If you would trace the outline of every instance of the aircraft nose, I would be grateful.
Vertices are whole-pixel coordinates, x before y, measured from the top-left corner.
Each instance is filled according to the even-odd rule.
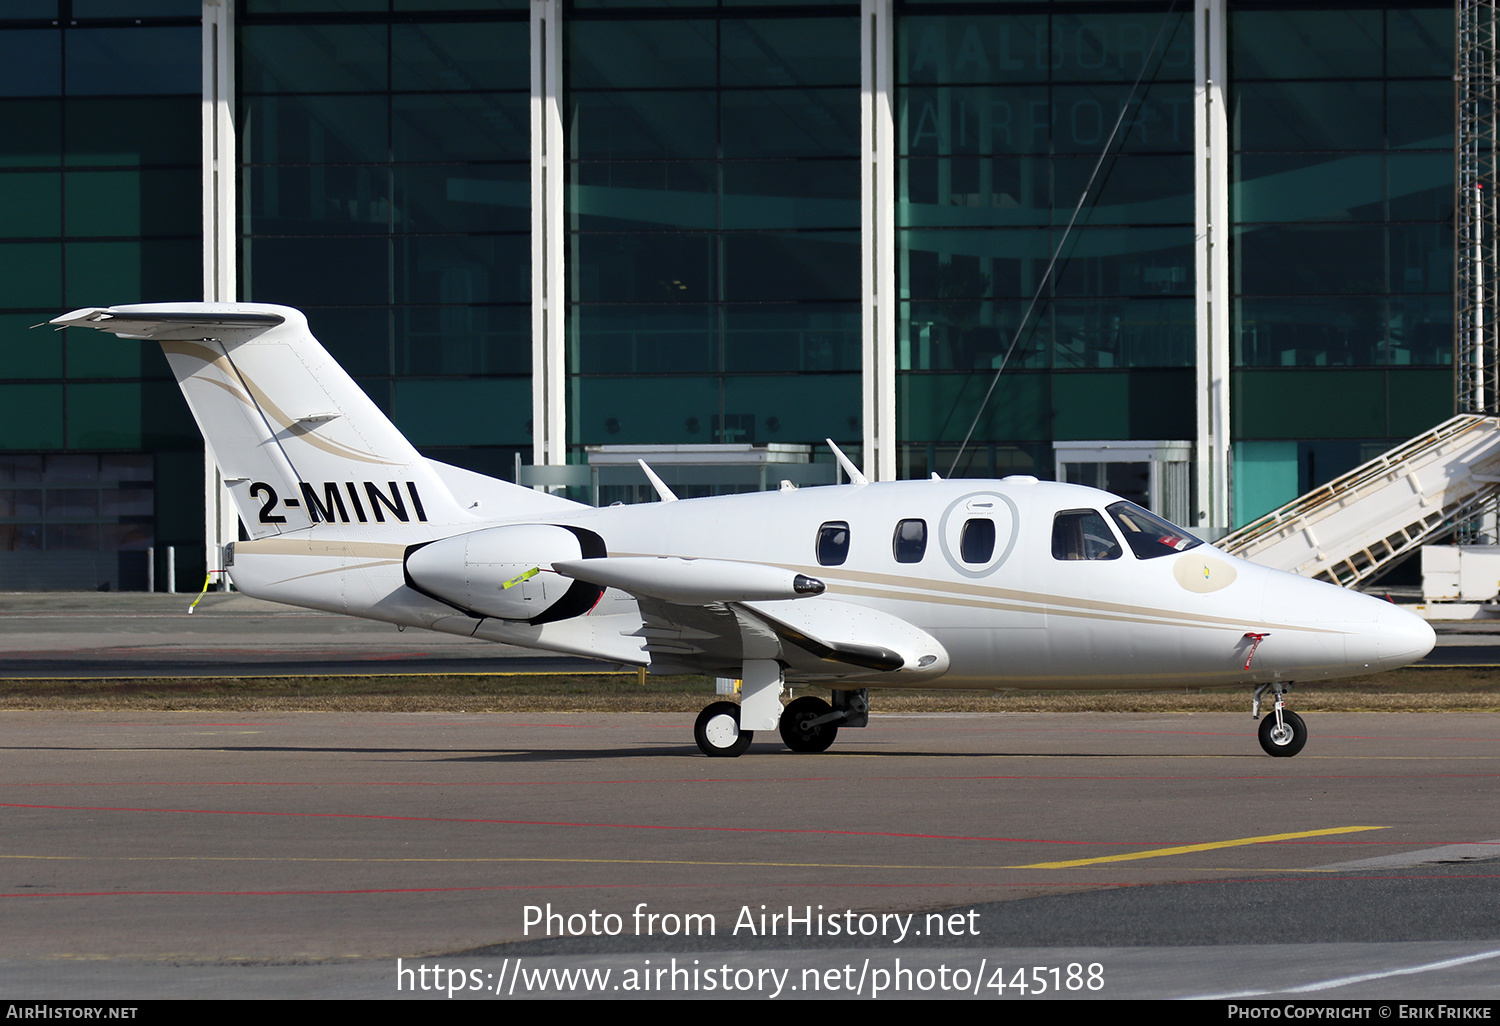
[[[1426,620],[1387,601],[1378,618],[1377,659],[1380,669],[1392,669],[1407,665],[1427,655],[1435,645],[1435,633],[1432,627]]]

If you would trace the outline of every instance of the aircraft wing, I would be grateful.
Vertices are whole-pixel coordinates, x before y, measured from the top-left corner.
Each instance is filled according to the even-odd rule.
[[[560,574],[627,592],[635,598],[643,620],[640,632],[655,671],[737,676],[747,659],[772,659],[784,664],[789,682],[907,683],[939,677],[949,667],[948,653],[934,637],[894,615],[859,604],[826,597],[824,583],[791,570],[744,562],[663,557],[607,557],[553,562],[553,568]]]

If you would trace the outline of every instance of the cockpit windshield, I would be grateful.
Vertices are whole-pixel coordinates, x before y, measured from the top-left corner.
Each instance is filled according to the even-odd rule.
[[[1106,507],[1137,558],[1149,559],[1187,550],[1202,544],[1201,540],[1141,507],[1127,501],[1121,501]]]

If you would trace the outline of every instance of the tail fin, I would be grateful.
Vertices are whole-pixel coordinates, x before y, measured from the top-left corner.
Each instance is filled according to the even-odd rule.
[[[256,304],[180,303],[77,310],[49,322],[60,327],[91,327],[125,337],[159,341],[252,538],[300,530],[319,523],[347,525],[349,535],[395,523],[467,524],[479,522],[466,493],[460,501],[449,484],[499,502],[487,501],[484,519],[575,506],[568,501],[449,468],[423,457],[311,335],[304,314],[291,308]]]

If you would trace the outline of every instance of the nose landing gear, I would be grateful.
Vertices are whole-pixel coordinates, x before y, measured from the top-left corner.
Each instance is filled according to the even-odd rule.
[[[1273,713],[1261,720],[1258,730],[1259,743],[1266,753],[1274,757],[1292,757],[1299,753],[1306,744],[1308,733],[1305,723],[1299,715],[1284,708],[1284,694],[1292,686],[1290,682],[1275,681],[1257,686],[1252,699],[1252,717],[1259,718],[1262,696],[1267,689],[1272,690],[1274,695]]]

